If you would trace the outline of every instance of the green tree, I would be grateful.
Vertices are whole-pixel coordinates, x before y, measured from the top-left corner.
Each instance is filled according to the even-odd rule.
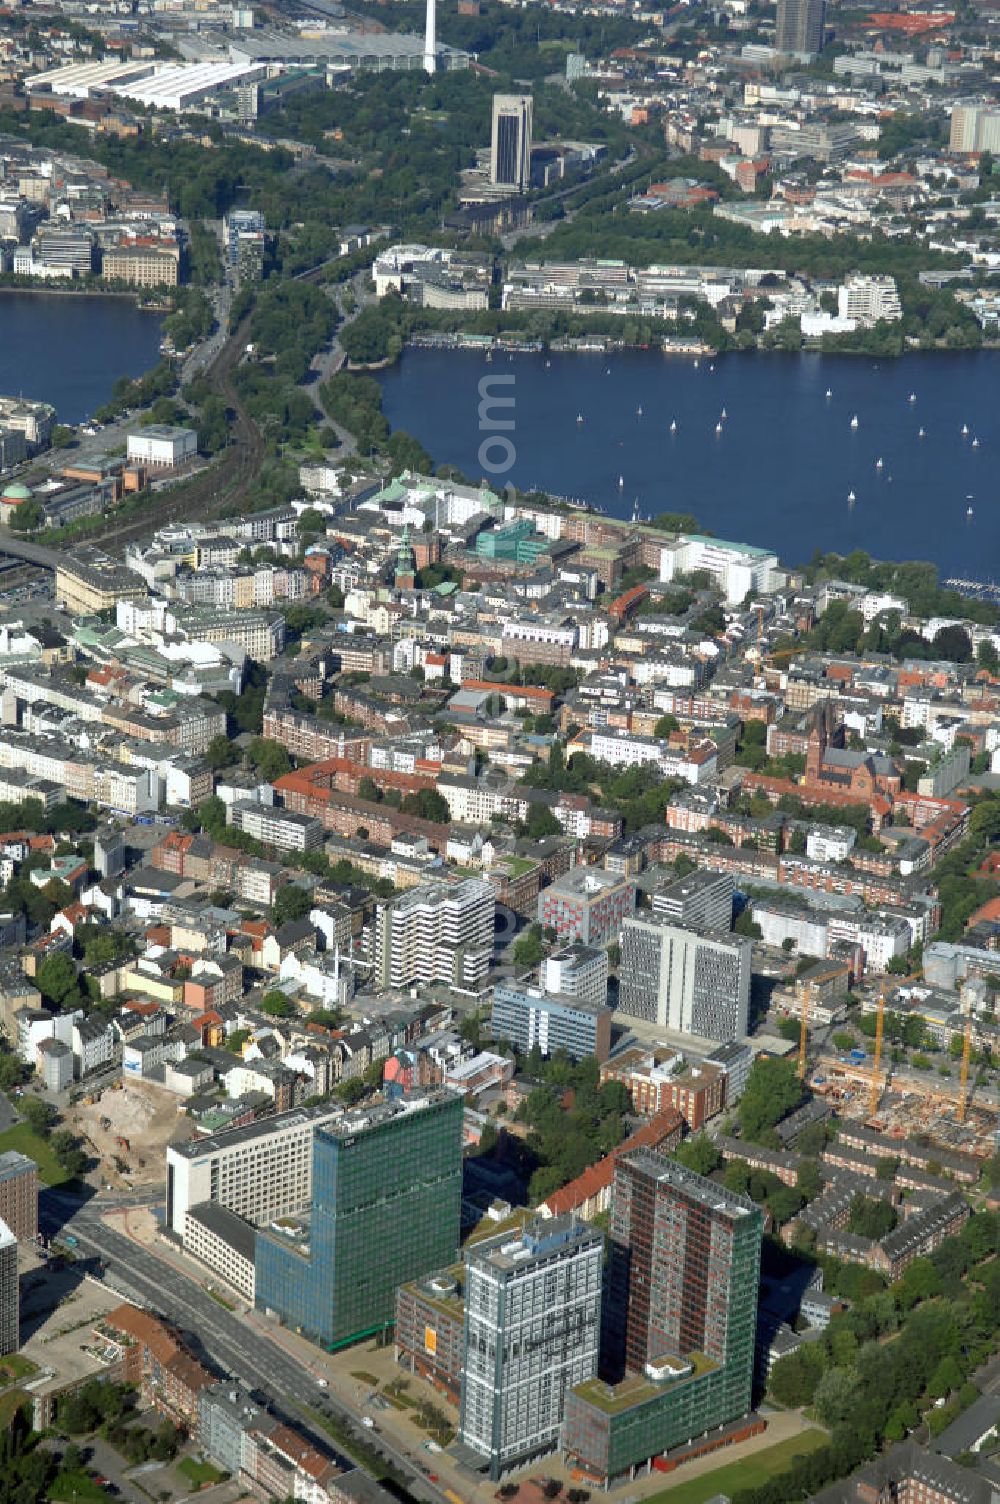
[[[287,1018],[293,1016],[296,1011],[295,1006],[280,990],[274,989],[265,994],[261,1003],[261,1011],[275,1018]]]
[[[703,1176],[708,1176],[722,1163],[722,1156],[712,1141],[703,1131],[679,1144],[674,1152],[674,1157],[687,1168]]]
[[[289,921],[301,919],[308,915],[313,905],[312,897],[306,890],[295,883],[288,883],[279,888],[272,907],[272,918],[276,926],[280,926]]]
[[[831,1426],[842,1424],[852,1413],[856,1404],[858,1388],[858,1373],[854,1368],[832,1367],[824,1372],[816,1385],[813,1400],[816,1410],[824,1424]]]
[[[897,1219],[895,1211],[889,1202],[881,1199],[867,1197],[859,1193],[852,1199],[848,1223],[848,1231],[858,1236],[879,1240],[891,1231],[896,1225]]]
[[[278,742],[262,737],[253,737],[247,746],[248,754],[262,778],[268,782],[273,782],[291,770],[291,761],[285,748]]]
[[[969,663],[972,658],[972,645],[968,632],[958,624],[952,624],[939,629],[932,641],[932,647],[935,657],[958,663]]]
[[[80,1005],[81,997],[76,968],[70,956],[64,952],[56,952],[45,957],[38,967],[35,980],[44,1000],[58,1010],[68,1011]]]
[[[541,936],[530,929],[513,944],[513,959],[516,966],[524,969],[537,967],[541,962],[544,952]]]
[[[221,733],[212,739],[205,754],[205,760],[210,768],[214,771],[227,767],[238,759],[238,753],[230,741],[229,737]]]
[[[792,1060],[758,1057],[751,1066],[746,1087],[738,1108],[739,1121],[744,1136],[751,1140],[759,1140],[759,1136],[771,1128],[799,1104],[803,1092],[795,1073],[795,1064]]]

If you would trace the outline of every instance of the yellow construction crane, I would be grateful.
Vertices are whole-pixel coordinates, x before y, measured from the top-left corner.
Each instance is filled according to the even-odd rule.
[[[967,1005],[960,1073],[960,1087],[958,1121],[963,1124],[966,1118],[969,1102],[967,1092],[971,1051],[971,1043],[973,1019],[971,1003]]]
[[[806,1077],[809,1004],[810,1006],[813,983],[805,984],[799,980],[798,987],[800,1010],[800,1027],[798,1068],[797,1073],[800,1081],[804,1081]]]
[[[871,1076],[869,1103],[869,1117],[873,1117],[877,1111],[881,1093],[880,1066],[884,1028],[885,993],[884,988],[880,991],[877,1014],[874,1061]]]

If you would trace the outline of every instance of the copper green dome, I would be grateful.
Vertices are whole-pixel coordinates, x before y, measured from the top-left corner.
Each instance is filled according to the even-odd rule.
[[[32,499],[32,492],[25,485],[15,482],[11,482],[4,489],[0,498],[4,501],[13,501],[22,502]]]

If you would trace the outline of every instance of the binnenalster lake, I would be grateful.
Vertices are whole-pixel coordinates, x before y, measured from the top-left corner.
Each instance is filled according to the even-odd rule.
[[[882,362],[864,357],[746,353],[699,359],[639,351],[605,354],[504,355],[415,349],[405,351],[399,364],[380,374],[386,415],[393,426],[419,437],[437,463],[451,462],[476,481],[487,472],[477,456],[492,428],[480,429],[479,384],[483,377],[514,377],[513,386],[494,387],[495,397],[514,397],[514,409],[494,408],[494,416],[515,421],[513,431],[503,431],[517,453],[511,469],[491,479],[596,503],[615,516],[688,511],[717,536],[774,548],[789,565],[805,562],[817,548],[845,553],[858,547],[879,558],[933,560],[943,576],[1000,580],[1000,355],[989,352],[920,354]],[[503,453],[495,446],[486,457],[497,462]]]
[[[161,319],[153,314],[139,311],[131,299],[117,296],[1,291],[0,296],[0,395],[17,395],[54,404],[58,421],[73,424],[83,421],[110,398],[115,381],[123,375],[136,377],[158,363]]]

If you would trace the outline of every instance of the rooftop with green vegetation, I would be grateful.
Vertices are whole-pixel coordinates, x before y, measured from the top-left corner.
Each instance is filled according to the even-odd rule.
[[[617,1415],[629,1409],[651,1402],[669,1389],[703,1376],[718,1368],[718,1364],[705,1354],[691,1353],[675,1360],[679,1364],[690,1365],[692,1371],[655,1382],[642,1375],[632,1375],[616,1385],[609,1385],[597,1378],[591,1379],[576,1387],[574,1392],[582,1399],[609,1415]],[[663,1360],[664,1355],[660,1355],[659,1361]]]

